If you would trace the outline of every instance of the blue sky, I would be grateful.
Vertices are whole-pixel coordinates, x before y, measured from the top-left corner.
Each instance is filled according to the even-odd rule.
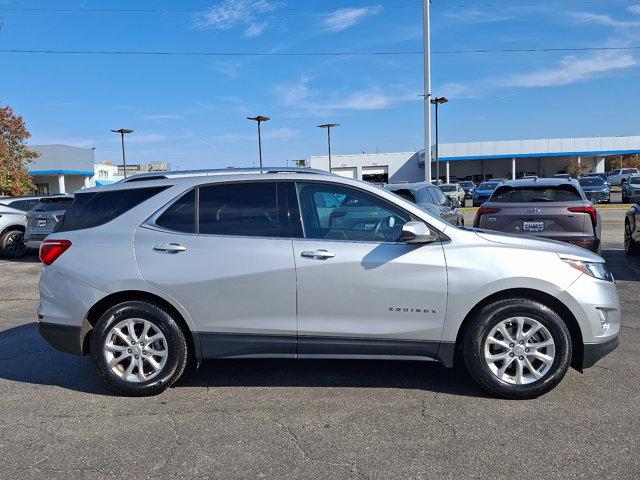
[[[120,160],[118,139],[108,130],[123,127],[136,129],[128,138],[127,149],[129,162],[168,161],[182,169],[250,165],[257,157],[255,125],[244,117],[263,113],[273,118],[264,127],[264,151],[267,165],[326,153],[326,136],[316,125],[329,121],[343,124],[333,135],[334,153],[407,151],[423,147],[421,55],[313,57],[62,55],[1,53],[0,104],[10,104],[24,117],[33,134],[33,143],[62,143],[96,148],[96,160]],[[0,49],[221,52],[419,52],[422,47],[421,0],[370,1],[350,0],[95,1],[38,1],[0,0]],[[433,93],[451,99],[441,110],[441,142],[577,136],[640,135],[640,50],[467,54],[433,54]],[[475,49],[619,47],[640,46],[640,1],[534,0],[435,0],[433,4],[432,49],[436,51]],[[180,9],[194,12],[86,12],[82,9]],[[72,12],[15,11],[15,9],[66,8]]]

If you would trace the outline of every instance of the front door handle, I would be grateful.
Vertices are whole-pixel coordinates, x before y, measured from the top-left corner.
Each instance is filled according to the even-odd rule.
[[[324,259],[332,258],[335,257],[335,254],[326,250],[322,249],[318,249],[320,250],[308,251],[302,251],[301,256],[309,258]]]
[[[186,251],[186,247],[183,246],[175,243],[168,243],[170,244],[158,245],[154,245],[153,248],[154,251],[169,253],[177,253]]]

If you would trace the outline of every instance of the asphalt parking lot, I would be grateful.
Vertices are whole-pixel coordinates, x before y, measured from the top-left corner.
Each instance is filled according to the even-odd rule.
[[[35,256],[16,262],[0,261],[0,478],[328,478],[640,478],[640,458],[637,453],[640,440],[640,367],[637,360],[640,353],[640,259],[627,259],[622,250],[624,210],[603,210],[603,254],[616,278],[622,302],[621,346],[584,375],[572,370],[555,390],[533,401],[507,401],[488,397],[462,372],[420,362],[252,360],[208,362],[160,396],[148,398],[121,398],[105,389],[94,374],[89,359],[70,356],[52,350],[38,335],[34,317],[38,303],[37,282],[41,267]],[[467,226],[472,223],[473,213],[465,213]]]

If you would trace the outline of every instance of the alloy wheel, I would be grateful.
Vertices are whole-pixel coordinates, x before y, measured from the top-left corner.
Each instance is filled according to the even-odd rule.
[[[556,350],[553,338],[549,330],[540,322],[534,319],[526,317],[513,317],[499,322],[488,334],[484,343],[484,355],[485,361],[491,372],[500,380],[510,384],[523,385],[532,383],[544,377],[549,371],[554,362]]]
[[[103,347],[103,353],[109,368],[113,374],[125,381],[134,383],[145,382],[152,379],[160,373],[166,364],[169,352],[166,338],[162,332],[150,321],[138,318],[133,318],[120,321],[111,328],[105,340]]]
[[[21,256],[26,252],[27,248],[24,244],[24,237],[22,233],[16,233],[9,236],[6,241],[5,246],[5,250],[9,257],[15,258]]]

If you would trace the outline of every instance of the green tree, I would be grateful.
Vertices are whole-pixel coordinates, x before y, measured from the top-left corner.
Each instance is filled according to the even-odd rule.
[[[31,136],[21,116],[15,114],[11,106],[0,106],[0,195],[24,195],[30,193],[34,188],[31,178],[27,171],[27,165],[40,155],[39,153],[29,149],[25,142]]]

